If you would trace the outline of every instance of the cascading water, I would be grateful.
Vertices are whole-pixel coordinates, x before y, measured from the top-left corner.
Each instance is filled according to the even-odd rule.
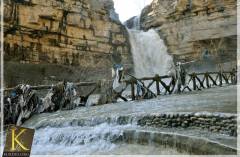
[[[134,64],[135,76],[140,77],[153,76],[157,74],[160,75],[166,75],[171,69],[173,65],[173,60],[171,56],[167,53],[167,48],[164,43],[164,41],[163,41],[155,30],[151,29],[146,32],[139,30],[140,26],[140,24],[139,17],[135,17],[133,22],[134,26],[133,29],[128,29],[129,34],[130,38],[131,47]]]
[[[180,154],[177,150],[169,148],[165,146],[161,146],[153,144],[155,132],[150,130],[142,130],[137,124],[139,117],[120,117],[122,116],[104,118],[99,120],[98,118],[84,121],[85,120],[81,120],[69,121],[70,119],[64,118],[64,114],[60,113],[54,113],[61,117],[51,121],[49,125],[48,120],[44,119],[41,120],[45,122],[37,122],[42,125],[37,127],[35,134],[31,153],[34,155],[108,155],[112,154],[119,155],[131,155],[144,154],[148,155],[173,154]],[[141,133],[145,131],[150,133],[150,137],[147,144],[143,145],[139,144],[143,138]]]
[[[45,155],[43,154],[50,155],[85,155],[105,153],[113,150],[116,146],[115,141],[122,137],[123,133],[123,129],[128,127],[128,125],[123,126],[105,123],[94,126],[73,126],[59,127],[61,128],[55,127],[48,127],[39,129],[36,131],[36,135],[34,139],[32,154],[39,155]]]
[[[44,120],[44,114],[43,117],[43,122],[38,122],[39,126],[35,127],[37,128],[33,144],[32,153],[35,155],[42,155],[46,154],[59,155],[80,155],[96,154],[109,153],[120,146],[115,142],[122,139],[124,130],[131,128],[135,130],[137,128],[136,123],[137,120],[131,121],[121,125],[113,118],[109,121],[104,118],[104,119],[99,118],[90,120],[89,122],[85,121],[84,123],[78,122],[75,124],[67,119],[69,118],[63,115],[63,113],[53,113],[59,115],[57,119],[49,120]],[[157,32],[152,29],[146,32],[140,30],[140,24],[139,17],[134,18],[134,29],[128,30],[129,32],[132,49],[132,53],[134,61],[135,74],[137,77],[152,76],[157,75],[155,74],[163,75],[167,74],[171,67],[173,63],[172,57],[167,53],[167,49],[163,41],[159,36]],[[87,114],[88,110],[86,107],[85,111]],[[74,117],[74,113],[70,116]]]

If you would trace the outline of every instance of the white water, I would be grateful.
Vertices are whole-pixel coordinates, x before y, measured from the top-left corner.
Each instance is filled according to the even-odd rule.
[[[101,124],[93,127],[89,126],[79,127],[81,126],[72,126],[57,128],[49,127],[37,130],[35,134],[32,150],[32,155],[142,155],[167,155],[180,154],[176,149],[163,146],[156,145],[151,141],[154,137],[154,131],[153,131],[149,140],[149,144],[145,145],[141,145],[137,143],[139,136],[139,132],[137,132],[133,135],[134,141],[133,143],[124,143],[120,141],[124,136],[124,130],[137,130],[131,124],[125,125],[116,125],[105,123]]]
[[[115,144],[116,140],[120,138],[123,134],[123,130],[130,128],[134,128],[136,125],[128,121],[128,125],[120,125],[115,122],[107,123],[103,121],[98,124],[92,125],[85,124],[81,125],[78,123],[75,125],[71,124],[61,125],[61,123],[66,122],[67,124],[67,118],[61,118],[59,114],[59,119],[51,120],[47,121],[43,126],[45,128],[40,128],[36,130],[32,151],[33,155],[78,155],[101,154],[108,153],[119,148],[118,144]],[[129,31],[131,44],[132,48],[132,52],[134,63],[135,74],[137,77],[152,76],[157,74],[162,75],[166,75],[171,68],[173,61],[171,56],[167,54],[167,49],[163,41],[160,37],[157,32],[152,29],[147,32],[139,31],[140,26],[139,17],[136,17],[134,22],[135,26],[135,29]],[[95,122],[95,120],[92,120],[91,123]],[[72,118],[75,115],[71,115]],[[102,119],[97,119],[100,121]]]
[[[39,129],[36,131],[33,144],[32,150],[32,154],[37,155],[89,155],[94,153],[98,154],[103,153],[107,153],[117,147],[113,142],[119,138],[123,135],[123,129],[128,127],[128,125],[123,126],[104,123],[96,126],[69,126],[57,128],[50,127]]]
[[[146,32],[139,30],[140,26],[139,17],[134,18],[134,29],[130,29],[128,30],[130,38],[131,48],[134,64],[134,68],[136,77],[140,77],[153,76],[157,74],[162,75],[167,75],[168,73],[171,69],[173,65],[173,61],[172,57],[168,54],[167,49],[163,41],[155,30],[151,29]]]

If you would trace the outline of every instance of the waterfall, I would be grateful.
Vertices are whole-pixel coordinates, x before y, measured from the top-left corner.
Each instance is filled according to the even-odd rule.
[[[133,28],[137,30],[140,30],[140,16],[136,16],[135,18],[134,16],[133,23]]]
[[[137,18],[134,18],[134,28],[132,29],[128,29],[130,39],[132,55],[133,56],[134,68],[135,73],[136,77],[140,77],[153,76],[157,74],[162,75],[167,75],[168,73],[171,69],[173,65],[173,61],[172,57],[168,54],[166,45],[165,45],[163,40],[162,40],[157,32],[153,29],[151,29],[146,32],[139,30],[140,26],[139,27],[140,24],[139,17],[135,17]]]
[[[51,155],[75,155],[79,154],[83,155],[96,154],[110,152],[118,147],[118,143],[123,137],[124,130],[129,129],[137,129],[137,119],[127,121],[127,122],[122,124],[121,120],[125,121],[125,119],[117,118],[113,118],[109,121],[107,117],[92,119],[88,122],[88,120],[81,121],[72,122],[68,117],[64,117],[63,113],[59,112],[53,114],[59,114],[59,118],[55,119],[45,120],[44,115],[43,115],[43,121],[38,123],[33,144],[32,153],[35,155],[53,154]],[[134,19],[134,29],[128,29],[131,44],[134,63],[135,74],[137,77],[152,76],[157,74],[162,75],[167,75],[173,64],[173,59],[167,52],[167,48],[164,44],[164,41],[160,37],[156,31],[152,29],[146,32],[140,30],[140,25],[139,16]],[[86,108],[83,113],[88,113],[88,109]],[[74,113],[70,116],[74,117]],[[48,102],[46,98],[46,103]],[[81,116],[84,117],[84,114]]]

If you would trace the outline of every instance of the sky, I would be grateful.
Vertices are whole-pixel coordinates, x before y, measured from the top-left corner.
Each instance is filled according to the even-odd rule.
[[[123,22],[124,22],[134,16],[139,15],[140,15],[141,11],[144,7],[152,2],[152,0],[114,0],[114,6],[116,11],[119,15],[120,20]]]

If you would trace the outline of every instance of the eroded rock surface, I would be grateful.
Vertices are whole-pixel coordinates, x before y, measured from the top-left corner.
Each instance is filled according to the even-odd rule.
[[[130,48],[127,35],[125,28],[121,24],[118,19],[118,15],[115,13],[112,0],[13,0],[5,0],[4,13],[4,30],[5,60],[7,65],[9,62],[35,64],[43,65],[46,64],[53,64],[77,67],[74,69],[70,69],[74,73],[81,73],[80,69],[88,69],[95,72],[97,69],[101,69],[99,75],[100,78],[110,78],[112,64],[121,62],[127,66],[127,65],[131,64],[130,53]],[[19,77],[23,80],[29,79],[31,76],[13,76],[14,72],[6,74],[7,85],[10,81],[9,80]],[[67,78],[75,78],[74,74],[69,74],[67,69],[61,73],[68,73]],[[37,72],[40,83],[42,80],[41,72]],[[11,68],[22,66],[22,64],[18,64]],[[37,68],[36,67],[33,71],[42,70]],[[66,76],[61,76],[60,79],[64,78]],[[44,73],[50,70],[45,70]],[[22,68],[25,70],[28,68]]]
[[[210,58],[211,62],[221,63],[234,61],[236,60],[237,38],[237,0],[223,0],[219,1],[211,0],[153,0],[153,2],[143,10],[141,17],[141,25],[142,29],[147,30],[154,27],[164,39],[170,53],[173,54],[175,59],[186,62],[196,60],[202,60]]]

